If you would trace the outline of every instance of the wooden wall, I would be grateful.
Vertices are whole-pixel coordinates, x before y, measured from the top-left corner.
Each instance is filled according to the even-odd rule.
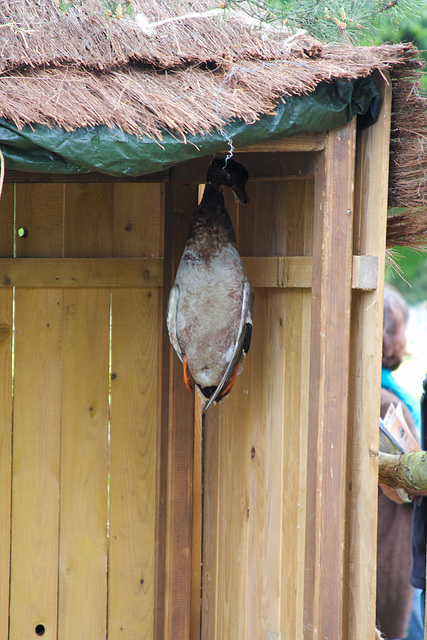
[[[0,412],[0,637],[15,639],[43,637],[51,639],[102,638],[133,638],[152,638],[154,629],[158,464],[160,327],[163,323],[159,287],[110,287],[102,270],[94,287],[89,271],[83,282],[71,287],[45,286],[51,281],[61,283],[61,274],[44,259],[135,257],[162,255],[164,185],[158,184],[64,184],[5,184],[1,207],[1,257],[44,258],[28,262],[19,287],[0,288],[0,353],[2,374]],[[2,284],[13,284],[12,272],[6,265]],[[73,280],[74,266],[65,261],[69,281]],[[26,238],[18,237],[17,229],[26,229]]]
[[[10,174],[0,204],[0,635],[7,638],[170,640],[303,640],[373,638],[375,611],[376,460],[369,454],[377,445],[388,143],[391,95],[384,83],[385,103],[378,124],[356,136],[355,123],[334,132],[281,141],[244,150],[236,156],[250,171],[250,204],[243,207],[226,195],[247,272],[256,290],[252,348],[229,398],[208,412],[203,426],[200,401],[185,390],[180,363],[168,344],[164,320],[166,301],[209,159],[186,163],[148,182],[61,180]]]

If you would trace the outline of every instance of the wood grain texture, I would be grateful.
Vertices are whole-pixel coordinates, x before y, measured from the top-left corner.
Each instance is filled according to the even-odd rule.
[[[345,574],[344,551],[346,544],[345,517],[348,486],[346,470],[347,438],[348,382],[352,264],[352,231],[355,143],[355,122],[345,127],[329,132],[324,152],[315,181],[315,200],[313,246],[313,270],[311,326],[309,438],[308,453],[304,626],[306,638],[341,638],[343,633],[343,618],[346,601],[343,587]]]
[[[114,244],[113,255],[123,257],[146,256],[159,256],[163,247],[163,231],[164,195],[164,184],[124,184],[116,183],[113,188],[113,202],[114,218],[113,222],[114,236]]]
[[[83,291],[64,291],[62,418],[61,439],[61,461],[59,608],[59,637],[63,640],[85,636],[94,637],[105,632],[106,625],[107,571],[107,512],[108,452],[108,364],[109,342],[109,292],[104,290]]]
[[[289,179],[293,181],[314,175],[317,162],[317,153],[306,152],[295,148],[294,153],[287,152],[285,144],[274,153],[266,153],[255,148],[249,153],[243,153],[236,151],[233,158],[244,165],[248,170],[251,183],[260,181],[267,182]],[[205,183],[208,168],[211,157],[206,156],[202,158],[197,158],[174,166],[171,170],[171,178],[174,183],[192,184],[196,185]],[[321,150],[320,146],[317,151]]]
[[[56,639],[57,627],[58,564],[59,542],[59,477],[60,453],[62,338],[63,299],[62,291],[49,289],[38,291],[24,289],[15,293],[15,373],[13,419],[13,468],[11,540],[12,544],[10,601],[10,638],[33,637],[36,624],[45,625],[45,638]],[[29,234],[24,238],[16,237],[15,253],[18,258],[25,256],[61,256],[63,231],[63,190],[61,185],[18,185],[15,192],[16,229],[22,226]]]
[[[13,333],[13,290],[0,290],[0,370],[2,374],[0,389],[0,638],[8,638],[9,625],[10,547],[10,535],[12,464],[11,460],[12,450],[12,408],[13,404],[12,357]],[[4,185],[0,205],[0,256],[12,256],[14,247],[14,185]]]
[[[13,287],[63,288],[68,287],[77,288],[100,287],[142,287],[163,286],[163,258],[80,258],[68,257],[66,258],[0,258],[0,286]]]
[[[190,632],[190,640],[200,640],[201,626],[202,570],[202,531],[203,509],[203,430],[202,402],[199,396],[195,394],[194,411],[193,483],[193,493],[192,497],[193,503],[192,536],[192,570],[191,593]]]
[[[16,209],[16,257],[61,257],[63,253],[63,243],[64,189],[62,184],[43,184],[29,185],[16,185],[15,205]],[[25,230],[26,234],[22,238],[18,234],[19,229]]]
[[[355,292],[352,305],[349,425],[349,449],[348,464],[352,489],[349,507],[350,542],[348,550],[348,565],[352,568],[349,576],[348,639],[372,638],[375,621],[377,514],[377,459],[370,456],[370,450],[378,449],[378,414],[380,403],[380,375],[382,348],[382,323],[388,172],[388,156],[391,109],[391,86],[381,79],[380,84],[383,99],[381,112],[375,125],[359,133],[356,172],[354,252],[376,256],[378,263],[378,280],[377,289],[371,292]]]
[[[112,640],[120,638],[131,640],[135,638],[151,640],[154,632],[156,525],[157,405],[158,290],[135,290],[115,291],[112,300],[112,347],[110,489],[110,527],[108,637]]]
[[[311,133],[302,135],[298,135],[255,145],[251,145],[245,148],[239,149],[238,152],[251,152],[255,151],[270,152],[284,151],[288,152],[309,151],[321,151],[325,146],[325,135],[324,131],[319,133]]]
[[[90,183],[121,183],[125,184],[142,183],[159,183],[168,181],[170,177],[170,171],[168,170],[152,173],[142,176],[129,177],[113,176],[106,174],[95,172],[71,174],[46,172],[42,173],[12,170],[7,170],[5,176],[5,184],[10,183],[14,183],[18,184],[23,183],[35,184],[52,183],[64,183],[62,184],[77,183],[83,184]]]
[[[61,409],[62,293],[54,290],[36,291],[24,290],[16,293],[15,383],[14,390],[12,520],[11,526],[12,544],[10,598],[10,638],[34,638],[36,625],[42,624],[45,628],[44,636],[50,640],[57,640],[57,628],[59,497],[60,435]]]
[[[164,258],[131,257],[127,258],[0,258],[0,287],[55,287],[90,288],[95,287],[134,288],[163,287],[163,276]],[[283,288],[311,288],[312,280],[312,258],[308,256],[292,256],[274,257],[242,256],[242,261],[248,278],[254,287]],[[352,289],[373,290],[377,287],[378,261],[375,256],[365,255],[353,256]]]
[[[112,246],[113,188],[112,184],[66,184],[63,186],[64,192],[64,256],[82,257],[99,257],[112,255]]]
[[[2,374],[2,381],[0,387],[0,637],[8,639],[9,615],[10,547],[11,492],[12,478],[11,468],[12,442],[12,404],[13,400],[12,371],[13,311],[13,291],[0,290],[0,370]]]
[[[10,257],[14,255],[14,210],[15,190],[14,185],[3,185],[0,202],[0,258],[6,257]]]
[[[76,636],[93,635],[106,632],[107,587],[108,459],[109,382],[110,295],[108,289],[76,290],[64,290],[62,427],[61,436],[61,495],[59,596],[58,600],[59,636],[65,640]],[[68,185],[64,185],[64,224],[63,255],[69,259],[112,256],[112,232],[111,185]]]
[[[158,399],[160,391],[158,367],[159,337],[163,329],[159,318],[161,291],[154,289],[121,288],[112,291],[112,342],[111,346],[112,370],[111,390],[110,517],[109,595],[108,617],[109,638],[153,638],[155,614],[156,562],[158,526],[158,501],[159,433]],[[164,212],[164,187],[159,184],[116,184],[113,189],[113,255],[120,256],[119,260],[138,260],[137,256],[160,256],[162,248],[162,220]],[[134,284],[140,285],[141,273],[148,274],[148,269],[143,269]],[[131,282],[132,278],[125,277],[125,282]],[[151,284],[158,284],[151,278]],[[161,273],[163,265],[160,259]]]
[[[159,520],[161,524],[157,558],[156,625],[156,640],[172,640],[189,637],[191,625],[190,619],[192,586],[192,517],[201,517],[201,514],[193,514],[194,414],[194,395],[188,393],[183,383],[182,366],[170,345],[164,321],[160,325],[162,332],[162,383],[163,394],[161,406],[161,456],[159,474]],[[192,214],[197,204],[197,189],[190,185],[168,185],[165,195],[165,276],[162,318],[164,318],[169,293],[185,243]]]
[[[210,409],[206,416],[202,638],[208,640],[236,637],[254,640],[261,638],[302,638],[304,581],[303,570],[305,519],[305,484],[307,445],[308,381],[311,291],[258,288],[255,293],[254,330],[251,349],[229,397],[217,407]],[[266,260],[255,256],[296,254],[300,260],[311,252],[313,197],[313,181],[282,181],[265,184],[249,184],[250,206],[236,208],[231,198],[225,200],[237,228],[239,250],[246,253],[246,262]]]

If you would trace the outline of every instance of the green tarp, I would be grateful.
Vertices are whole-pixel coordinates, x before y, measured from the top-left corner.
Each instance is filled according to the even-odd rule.
[[[26,125],[21,131],[10,121],[0,119],[0,147],[5,158],[6,168],[25,171],[65,173],[81,173],[95,171],[117,176],[138,176],[167,169],[179,162],[212,154],[226,149],[225,141],[228,136],[236,148],[302,133],[323,131],[343,125],[357,115],[366,117],[379,102],[379,93],[371,77],[352,81],[337,81],[330,83],[322,83],[310,94],[286,98],[286,103],[278,103],[276,116],[261,116],[259,120],[249,125],[237,120],[230,122],[223,132],[214,132],[208,135],[189,136],[186,142],[165,131],[162,139],[159,143],[145,136],[137,137],[103,126],[69,132],[61,128],[50,128],[44,125]]]

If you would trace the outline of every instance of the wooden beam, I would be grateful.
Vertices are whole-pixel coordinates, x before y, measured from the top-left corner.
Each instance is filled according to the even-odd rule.
[[[168,170],[158,172],[141,176],[113,176],[97,172],[67,174],[47,172],[41,173],[26,171],[7,170],[5,174],[5,183],[103,183],[139,183],[143,182],[148,183],[157,183],[169,181],[170,174]]]
[[[113,176],[94,171],[95,172],[69,174],[63,173],[21,171],[13,170],[7,170],[5,176],[5,183],[103,183],[122,182],[126,183],[145,182],[167,182],[170,178],[170,171],[166,170],[139,176]],[[324,147],[325,133],[314,133],[312,134],[299,135],[288,138],[252,145],[236,150],[239,153],[246,153],[301,152],[321,151]],[[194,162],[200,165],[200,157],[193,161],[184,162],[174,166],[173,171]],[[207,157],[206,163],[210,160],[211,156]],[[229,150],[224,148],[224,154]],[[205,172],[202,179],[202,183],[205,177]]]
[[[377,458],[370,457],[370,448],[377,450],[382,344],[382,317],[388,182],[390,124],[391,112],[391,83],[378,76],[382,97],[382,107],[376,124],[358,133],[355,197],[354,252],[367,253],[377,258],[378,281],[376,289],[371,291],[358,291],[353,295],[351,337],[348,469],[352,488],[348,517],[350,533],[347,564],[350,566],[348,592],[348,640],[358,640],[362,638],[373,638],[373,630],[375,623],[378,466]]]
[[[329,132],[315,182],[311,335],[309,424],[307,471],[307,490],[304,620],[304,637],[308,640],[343,638],[343,624],[346,602],[344,588],[345,572],[344,551],[346,543],[345,513],[348,494],[346,478],[348,389],[348,380],[352,270],[352,225],[356,128],[353,120],[349,125]]]
[[[6,258],[0,260],[0,286],[7,287],[38,287],[45,288],[50,287],[132,287],[139,286],[150,287],[163,286],[163,258]]]
[[[247,147],[237,149],[236,151],[240,153],[257,152],[276,152],[280,151],[284,152],[313,151],[322,151],[325,147],[325,143],[326,135],[323,131],[319,133],[313,133],[297,135],[287,138],[283,138],[278,140],[268,141],[263,143],[251,145]]]
[[[163,287],[163,258],[0,258],[0,287],[34,287],[43,288],[60,287],[84,288],[99,287]],[[281,288],[310,288],[312,281],[312,258],[308,256],[289,256],[285,257],[241,257],[248,277],[254,287]],[[377,258],[373,256],[353,256],[352,285],[353,289],[372,290],[376,288],[378,275]]]
[[[309,176],[314,176],[318,161],[318,154],[296,149],[294,153],[287,153],[282,149],[278,149],[276,153],[266,154],[255,148],[245,154],[237,150],[233,158],[245,166],[249,174],[249,183],[261,181],[270,181],[286,179],[305,178]],[[195,184],[203,184],[206,179],[206,175],[212,156],[188,161],[175,166],[171,170],[171,180],[176,183]]]

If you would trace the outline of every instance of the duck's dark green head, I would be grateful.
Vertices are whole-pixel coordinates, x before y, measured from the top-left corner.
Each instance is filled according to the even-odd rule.
[[[222,185],[231,187],[234,192],[241,202],[245,203],[249,202],[249,198],[245,190],[245,186],[248,180],[249,175],[245,167],[232,159],[229,159],[226,164],[224,159],[214,158],[210,164],[207,174],[207,182],[218,187]]]

